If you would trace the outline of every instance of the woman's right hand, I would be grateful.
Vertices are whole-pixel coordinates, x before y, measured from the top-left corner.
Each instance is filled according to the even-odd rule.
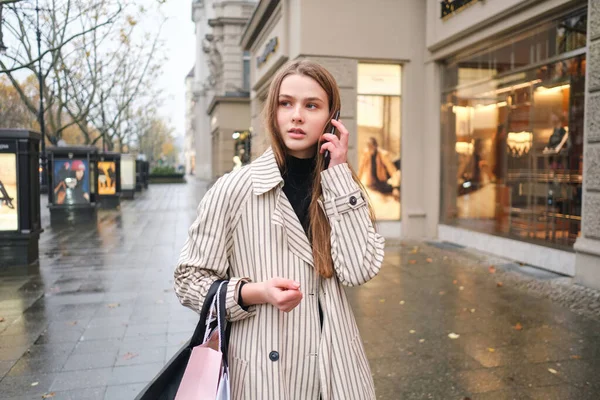
[[[295,308],[301,301],[303,297],[299,283],[295,281],[283,278],[273,278],[267,281],[258,283],[251,283],[245,284],[242,288],[243,305],[246,306],[261,304],[270,304],[282,311],[289,312]]]
[[[300,283],[292,280],[281,278],[273,278],[263,283],[265,284],[265,297],[268,303],[282,311],[289,312],[295,308],[301,301],[303,297],[302,293],[299,289],[300,287]]]

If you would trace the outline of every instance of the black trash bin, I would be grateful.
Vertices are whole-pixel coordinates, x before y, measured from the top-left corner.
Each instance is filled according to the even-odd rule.
[[[139,158],[139,155],[135,162],[136,170],[136,184],[135,188],[136,192],[140,192],[142,191],[144,187],[143,180],[143,174],[144,176],[143,169],[144,169],[143,164],[143,160]]]
[[[39,237],[42,232],[40,206],[39,145],[41,138],[39,133],[26,130],[0,129],[0,267],[12,267],[36,264],[39,256]]]
[[[51,193],[49,206],[51,218],[51,224],[58,224],[71,223],[75,224],[88,222],[96,220],[96,207],[97,203],[96,186],[97,172],[96,168],[97,158],[97,149],[92,146],[73,146],[69,147],[51,147],[47,149],[49,160],[49,189]]]
[[[148,189],[149,179],[150,170],[148,161],[144,160],[142,164],[142,175],[143,187],[146,189]]]

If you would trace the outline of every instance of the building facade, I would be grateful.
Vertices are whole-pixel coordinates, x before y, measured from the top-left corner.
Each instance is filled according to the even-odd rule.
[[[193,2],[193,19],[196,24],[197,57],[194,77],[196,148],[196,167],[198,179],[213,180],[226,173],[247,158],[244,150],[238,144],[239,138],[248,132],[250,125],[248,57],[244,53],[239,45],[240,37],[246,24],[256,5],[254,0],[237,1],[217,0],[207,0]]]
[[[310,58],[330,69],[340,86],[342,101],[341,117],[351,133],[349,161],[363,181],[374,204],[380,230],[386,237],[439,239],[461,244],[575,277],[583,284],[600,288],[600,18],[600,0],[517,0],[457,1],[417,0],[360,2],[303,0],[260,0],[239,42],[250,55],[250,133],[253,158],[261,154],[268,145],[261,114],[272,74],[288,60]],[[385,173],[375,179],[370,170],[370,157],[380,157]]]

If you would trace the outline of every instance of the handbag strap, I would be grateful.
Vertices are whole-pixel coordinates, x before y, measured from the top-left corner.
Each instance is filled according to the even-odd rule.
[[[205,334],[207,325],[206,322],[211,310],[211,309],[215,296],[219,290],[221,283],[228,281],[224,280],[216,280],[210,287],[206,295],[200,314],[199,322],[198,323],[190,341],[190,346],[193,347],[197,346],[203,343],[203,339]]]
[[[228,367],[228,349],[229,329],[231,324],[227,323],[226,318],[226,303],[227,285],[228,281],[220,284],[219,289],[217,295],[217,317],[219,333],[219,343],[221,352],[223,355],[223,361],[225,366]]]

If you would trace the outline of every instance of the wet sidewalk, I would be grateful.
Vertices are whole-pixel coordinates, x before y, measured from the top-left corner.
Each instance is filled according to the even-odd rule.
[[[363,287],[348,289],[372,368],[379,399],[600,399],[600,324],[592,302],[597,293],[573,286],[564,278],[541,273],[471,251],[439,243],[389,243],[381,274]],[[192,182],[185,185],[153,185],[134,201],[123,201],[121,210],[99,211],[97,224],[58,229],[50,227],[48,213],[43,202],[45,231],[40,241],[41,268],[29,271],[4,269],[0,275],[0,399],[124,399],[132,399],[189,337],[196,323],[196,314],[180,305],[172,290],[172,271],[205,187]],[[564,300],[563,292],[574,295]]]

